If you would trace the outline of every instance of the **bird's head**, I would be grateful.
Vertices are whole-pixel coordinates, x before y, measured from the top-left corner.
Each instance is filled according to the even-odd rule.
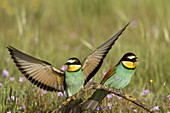
[[[122,58],[119,63],[122,63],[125,68],[130,69],[135,69],[136,67],[136,63],[138,59],[134,53],[126,53]]]
[[[81,63],[78,58],[72,57],[73,58],[69,58],[67,62],[64,64],[68,66],[67,71],[72,72],[78,71],[81,67]]]

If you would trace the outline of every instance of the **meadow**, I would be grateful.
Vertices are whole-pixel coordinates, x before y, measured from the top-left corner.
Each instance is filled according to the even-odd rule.
[[[112,0],[103,1],[101,0],[81,0],[57,1],[53,0],[49,1],[45,0],[0,0],[0,81],[0,113],[31,112],[42,113],[54,110],[65,98],[61,93],[43,91],[33,85],[20,73],[10,57],[6,47],[10,45],[30,55],[48,62],[60,69],[66,61],[72,56],[76,56],[82,61],[100,45],[112,36],[131,21],[131,23],[116,42],[107,56],[102,66],[98,72],[93,78],[93,81],[99,83],[104,76],[102,72],[107,72],[111,66],[116,64],[123,55],[127,52],[132,52],[136,54],[139,59],[137,65],[137,69],[130,83],[123,91],[130,95],[132,95],[156,110],[157,112],[164,113],[170,112],[170,56],[170,17],[169,0],[120,0],[122,1]],[[125,113],[146,112],[141,108],[121,98],[112,94],[106,97],[96,112],[114,112]],[[87,99],[87,94],[83,97]],[[88,92],[90,95],[93,91]]]

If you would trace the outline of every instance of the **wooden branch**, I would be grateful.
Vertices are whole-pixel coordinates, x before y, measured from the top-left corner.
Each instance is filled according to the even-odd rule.
[[[52,111],[54,112],[51,113],[55,113],[60,111],[64,106],[68,105],[71,101],[75,100],[81,95],[82,95],[87,91],[91,89],[101,89],[111,93],[115,93],[114,94],[123,98],[129,101],[130,101],[140,107],[151,113],[154,113],[155,112],[152,108],[148,106],[144,103],[135,98],[136,97],[130,96],[124,93],[120,90],[117,90],[113,88],[109,88],[108,86],[95,83],[91,83],[91,84],[90,86],[80,90],[79,92],[70,97],[71,98],[66,99],[66,101],[62,102],[62,104],[58,106],[58,108]]]

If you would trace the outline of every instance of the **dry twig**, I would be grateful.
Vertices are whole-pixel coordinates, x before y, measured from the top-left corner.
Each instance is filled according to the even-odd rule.
[[[135,98],[136,97],[130,96],[128,95],[119,90],[113,89],[114,88],[109,88],[108,86],[95,83],[91,83],[91,84],[90,86],[80,90],[80,91],[69,98],[60,105],[59,105],[57,109],[53,110],[53,113],[58,112],[65,106],[69,104],[71,101],[76,100],[79,96],[83,94],[87,91],[91,89],[101,89],[107,91],[111,93],[113,93],[118,96],[122,97],[127,100],[130,101],[140,107],[151,113],[154,113],[155,112],[152,108],[148,106],[144,103]]]

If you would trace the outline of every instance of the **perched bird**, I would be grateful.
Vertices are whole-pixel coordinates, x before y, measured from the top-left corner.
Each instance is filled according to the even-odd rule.
[[[137,59],[136,55],[132,53],[126,53],[120,60],[117,64],[118,65],[113,66],[106,74],[102,80],[100,84],[107,85],[112,88],[114,88],[120,90],[126,87],[130,82],[131,78],[134,73],[136,69],[136,65]],[[110,93],[103,90],[96,90],[90,98],[81,103],[81,105],[80,105],[83,110],[87,110],[94,111],[97,106],[105,97],[105,96]]]
[[[84,77],[83,72],[81,67],[81,63],[80,63],[79,59],[78,59],[74,57],[72,58],[71,58],[67,61],[66,65],[68,65],[68,67],[65,73],[65,77],[66,91],[67,97],[69,97],[76,93],[82,88],[83,88],[84,82]]]
[[[73,96],[72,95],[77,93],[82,87],[83,89],[84,83],[84,77],[83,72],[81,67],[81,63],[80,63],[79,59],[78,59],[74,57],[72,58],[71,58],[64,64],[68,65],[67,69],[65,73],[65,81],[66,91],[67,97]],[[79,108],[75,108],[72,110],[73,107],[75,107],[76,103],[81,103],[82,101],[80,96],[79,98],[72,102],[71,103],[71,104],[62,109],[62,113],[68,113],[81,112]]]
[[[52,66],[52,65],[45,61],[41,60],[38,59],[28,55],[18,50],[11,46],[7,47],[14,62],[23,75],[32,83],[38,87],[45,90],[50,91],[57,91],[66,92],[68,96],[71,96],[83,87],[83,83],[85,85],[95,74],[98,71],[102,64],[104,59],[114,43],[125,29],[128,25],[128,24],[123,28],[116,34],[108,40],[105,42],[84,60],[83,64],[81,65],[80,61],[76,58],[70,58],[66,64],[68,67],[67,71],[63,71]]]

